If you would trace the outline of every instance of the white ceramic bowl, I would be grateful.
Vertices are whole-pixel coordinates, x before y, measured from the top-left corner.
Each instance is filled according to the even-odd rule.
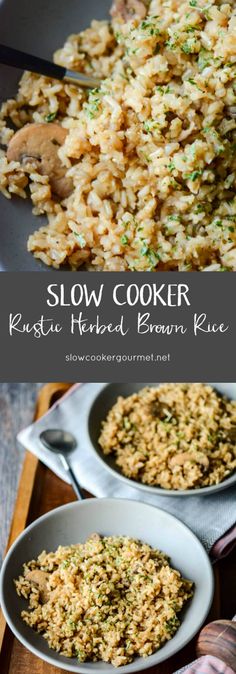
[[[236,472],[222,482],[218,484],[207,487],[184,490],[169,490],[162,488],[148,485],[125,477],[117,465],[113,454],[107,455],[104,454],[98,442],[102,422],[106,417],[109,411],[117,400],[118,396],[129,396],[146,386],[155,387],[159,386],[159,383],[112,383],[107,385],[102,384],[100,388],[91,397],[87,412],[81,420],[80,425],[80,432],[83,432],[83,438],[90,448],[96,455],[97,458],[112,475],[127,484],[143,491],[164,496],[178,496],[176,497],[199,495],[203,496],[213,494],[236,484]],[[210,383],[221,395],[225,395],[231,399],[236,399],[236,384],[230,383]]]
[[[175,636],[154,654],[146,658],[136,658],[132,664],[119,667],[120,674],[143,670],[158,664],[173,655],[187,644],[200,629],[208,614],[213,596],[213,574],[209,559],[202,545],[192,532],[177,519],[164,511],[141,502],[118,499],[91,499],[81,502],[76,502],[56,509],[39,518],[22,533],[12,546],[6,557],[2,568],[0,580],[0,599],[4,615],[15,636],[33,653],[50,664],[72,672],[84,674],[99,672],[106,674],[114,674],[114,667],[106,663],[80,663],[75,659],[66,658],[50,649],[45,639],[24,623],[19,613],[27,606],[27,601],[17,596],[13,581],[21,573],[23,563],[38,556],[43,549],[50,551],[56,549],[59,544],[68,545],[85,541],[89,534],[95,532],[105,535],[124,535],[137,538],[167,553],[170,557],[172,565],[181,571],[182,575],[194,581],[195,585],[194,595],[182,614],[181,625]]]

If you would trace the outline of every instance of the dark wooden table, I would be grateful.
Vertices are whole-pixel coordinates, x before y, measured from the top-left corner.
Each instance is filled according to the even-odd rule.
[[[34,410],[37,391],[39,390],[40,384],[32,383],[2,383],[0,386],[0,523],[0,565],[6,545],[17,491],[18,483],[24,455],[24,450],[17,445],[16,438],[17,432],[32,421]]]

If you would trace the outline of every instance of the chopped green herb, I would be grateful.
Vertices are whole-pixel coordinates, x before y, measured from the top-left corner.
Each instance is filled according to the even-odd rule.
[[[201,73],[206,67],[211,65],[213,59],[213,55],[212,52],[208,51],[205,49],[201,49],[199,53],[198,59],[197,64],[198,62],[198,68]]]
[[[165,43],[165,45],[168,49],[172,50],[175,50],[177,46],[176,39],[173,37],[169,38]]]
[[[201,11],[204,15],[207,20],[211,20],[211,17],[209,13],[209,9],[211,9],[211,5],[206,5],[206,6],[201,8]]]
[[[141,29],[147,31],[149,35],[153,36],[154,35],[156,36],[160,34],[160,30],[159,29],[155,27],[155,23],[151,20],[151,16],[150,19],[145,20],[141,22]]]
[[[148,244],[145,243],[141,248],[140,252],[141,256],[145,256],[147,253],[149,249]]]
[[[68,567],[70,563],[70,560],[67,559],[63,561],[61,565],[61,566],[63,569]]]
[[[144,160],[148,163],[150,163],[152,160],[148,154],[142,151],[142,155]]]
[[[187,25],[185,28],[185,32],[190,33],[195,32],[193,31],[198,30],[198,27],[197,26]]]
[[[57,112],[53,112],[55,113],[50,113],[45,116],[44,118],[47,123],[53,122],[55,119],[57,115]]]
[[[126,430],[130,430],[131,426],[131,423],[128,417],[126,415],[123,420],[123,425]]]
[[[202,91],[201,86],[200,88],[196,81],[192,78],[189,78],[187,81],[191,84],[195,86],[196,86],[196,88],[200,91]]]
[[[181,50],[186,54],[189,54],[194,53],[195,49],[195,38],[190,38],[184,42],[181,46]]]
[[[202,175],[203,171],[201,170],[196,170],[189,174],[185,174],[184,177],[184,179],[191,180],[193,182],[195,181]]]
[[[138,48],[133,48],[133,49],[129,47],[128,47],[125,52],[125,54],[129,56],[130,55],[134,55],[138,52]]]
[[[76,628],[76,623],[74,621],[70,620],[68,622],[69,627],[71,627],[74,631]]]
[[[77,649],[76,651],[76,655],[78,659],[79,659],[81,663],[82,662],[85,660],[86,656],[85,651],[82,649]]]
[[[121,242],[123,245],[127,245],[129,241],[127,235],[123,234],[120,238]]]
[[[147,133],[150,133],[155,130],[159,128],[159,124],[155,120],[152,120],[144,122],[144,128]]]
[[[90,119],[93,119],[95,115],[99,110],[100,103],[100,99],[97,95],[100,90],[97,87],[89,92],[89,96],[88,101],[85,105],[85,109],[86,113]]]
[[[155,268],[157,263],[157,261],[161,259],[161,257],[160,253],[157,252],[150,248],[147,243],[144,243],[140,251],[141,256],[145,256],[147,257],[150,264],[151,268]]]
[[[121,42],[122,34],[122,33],[118,31],[114,33],[115,38],[118,44]]]
[[[180,622],[177,616],[174,616],[167,621],[165,626],[168,631],[172,633],[172,632],[176,630],[180,623]]]

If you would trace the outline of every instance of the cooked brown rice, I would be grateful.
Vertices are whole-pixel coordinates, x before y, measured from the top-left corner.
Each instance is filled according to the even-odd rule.
[[[60,546],[56,552],[42,552],[37,559],[24,565],[24,574],[15,582],[17,593],[28,600],[30,610],[22,612],[22,617],[25,622],[43,635],[51,648],[68,657],[76,657],[82,662],[89,660],[110,662],[116,667],[130,663],[136,655],[145,657],[151,654],[173,637],[180,624],[178,614],[186,602],[193,594],[193,584],[188,580],[183,579],[178,571],[172,568],[166,555],[137,540],[126,537],[101,537],[94,533],[84,544],[65,547]]]
[[[103,80],[101,88],[87,93],[74,86],[29,73],[23,74],[17,96],[3,104],[0,123],[2,145],[7,145],[13,133],[8,120],[17,128],[31,122],[56,121],[69,131],[59,155],[74,183],[74,189],[70,197],[60,203],[53,197],[47,177],[16,162],[8,163],[5,152],[1,151],[1,169],[0,188],[7,198],[15,194],[26,199],[28,184],[35,214],[46,214],[49,222],[29,237],[28,250],[48,265],[59,267],[67,262],[74,270],[85,264],[87,268],[100,270],[202,270],[211,271],[236,270],[236,117],[236,80],[236,10],[234,1],[194,0],[151,0],[147,17],[143,20],[134,19],[126,23],[114,17],[112,23],[93,21],[91,27],[79,34],[71,35],[54,56],[56,62],[69,68],[99,75]]]
[[[105,455],[113,454],[117,465],[125,476],[139,482],[168,489],[182,490],[209,486],[220,483],[236,469],[236,401],[230,401],[220,395],[210,386],[197,383],[191,384],[163,384],[156,388],[145,388],[127,398],[119,397],[116,403],[109,412],[103,424],[99,442]]]

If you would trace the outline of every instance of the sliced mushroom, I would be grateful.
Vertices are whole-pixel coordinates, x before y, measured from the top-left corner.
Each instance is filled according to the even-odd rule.
[[[234,119],[236,118],[236,106],[228,106],[226,109],[227,114]]]
[[[229,439],[229,441],[234,442],[236,442],[236,425],[232,425],[232,427],[227,431],[226,432]]]
[[[49,574],[45,572],[38,569],[28,571],[25,576],[25,578],[31,582],[39,591],[41,600],[42,600],[42,603],[46,603],[48,601],[49,597],[49,593],[47,589],[47,583],[49,576]]]
[[[99,534],[95,532],[95,533],[90,534],[89,538],[87,539],[94,542],[98,542],[102,540],[100,535]]]
[[[209,468],[209,461],[207,456],[202,453],[198,452],[197,452],[194,457],[190,452],[185,451],[187,452],[180,452],[172,457],[169,461],[169,463],[171,467],[178,466],[182,466],[188,461],[195,461],[193,462],[198,463],[201,465],[205,468]]]
[[[134,18],[144,19],[147,13],[147,4],[148,4],[147,0],[142,1],[140,0],[114,0],[110,12],[113,18],[119,18],[125,21],[128,21]]]
[[[32,163],[41,175],[47,175],[53,192],[63,199],[69,196],[73,188],[73,184],[71,179],[66,177],[66,169],[62,164],[58,155],[58,149],[64,142],[68,131],[56,123],[32,123],[25,126],[14,134],[8,145],[7,155],[8,161],[18,161],[22,164]]]

